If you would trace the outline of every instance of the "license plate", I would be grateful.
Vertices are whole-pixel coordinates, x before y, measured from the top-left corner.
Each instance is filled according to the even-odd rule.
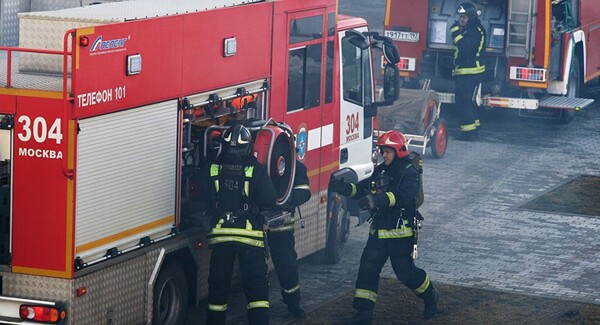
[[[389,30],[385,30],[384,35],[394,40],[404,42],[418,42],[421,35],[417,32],[394,31]]]

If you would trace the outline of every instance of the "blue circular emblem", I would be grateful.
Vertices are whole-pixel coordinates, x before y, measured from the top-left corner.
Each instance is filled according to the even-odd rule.
[[[307,133],[306,128],[302,126],[299,130],[297,137],[297,141],[296,145],[298,150],[298,159],[300,160],[304,160],[306,152],[307,146]]]

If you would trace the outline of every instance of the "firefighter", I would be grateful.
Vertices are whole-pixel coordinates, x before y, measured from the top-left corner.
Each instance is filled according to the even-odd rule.
[[[372,176],[356,184],[338,180],[331,181],[330,190],[349,198],[358,199],[358,205],[361,209],[368,208],[371,212],[371,223],[368,240],[362,254],[356,283],[353,307],[358,311],[352,318],[344,319],[343,324],[371,324],[373,312],[377,297],[379,278],[381,270],[388,258],[398,279],[424,301],[424,319],[431,319],[437,312],[437,303],[438,295],[425,271],[415,266],[412,254],[414,240],[413,231],[416,208],[416,199],[420,185],[416,169],[412,167],[408,157],[409,153],[406,140],[403,134],[395,130],[385,132],[377,141],[377,145],[383,157],[384,162],[376,167]]]
[[[294,228],[295,226],[295,210],[301,205],[309,200],[311,195],[307,173],[307,168],[301,161],[297,161],[292,192],[290,197],[282,209],[292,213],[292,218],[281,225],[277,227],[270,227],[269,234],[269,245],[272,261],[280,283],[282,298],[288,309],[295,317],[302,319],[307,317],[300,303],[301,298],[298,272],[297,255],[295,248]]]
[[[247,301],[247,311],[249,324],[269,324],[268,278],[267,280],[268,267],[266,261],[264,221],[258,212],[261,209],[274,208],[276,200],[276,191],[264,167],[257,162],[255,156],[251,154],[252,144],[252,136],[249,130],[241,124],[234,124],[223,134],[223,147],[222,152],[203,174],[202,184],[210,194],[205,196],[211,209],[212,228],[208,236],[208,244],[212,251],[210,259],[208,305],[206,324],[226,324],[227,299],[234,267],[234,259],[238,258],[242,281]]]
[[[464,2],[458,6],[456,11],[460,18],[451,26],[450,31],[454,46],[454,70],[451,72],[455,79],[455,104],[459,115],[460,131],[458,139],[468,141],[473,140],[480,123],[473,100],[476,88],[480,81],[482,76],[485,71],[485,66],[483,60],[483,54],[486,42],[486,32],[478,17],[478,12],[472,3]]]

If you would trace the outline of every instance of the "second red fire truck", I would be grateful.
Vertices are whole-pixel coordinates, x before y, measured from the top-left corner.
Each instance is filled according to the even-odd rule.
[[[479,18],[487,32],[487,42],[485,46],[485,72],[483,81],[475,99],[480,106],[487,107],[519,109],[522,115],[559,119],[566,124],[573,119],[575,112],[594,102],[586,98],[583,91],[587,85],[596,84],[600,73],[600,8],[595,1],[574,0],[470,0],[480,12]],[[453,46],[449,28],[457,18],[456,9],[463,0],[432,0],[422,1],[400,0],[387,0],[384,25],[384,34],[394,39],[402,56],[398,65],[406,88],[430,88],[438,92],[442,102],[454,103],[452,74],[453,64]]]

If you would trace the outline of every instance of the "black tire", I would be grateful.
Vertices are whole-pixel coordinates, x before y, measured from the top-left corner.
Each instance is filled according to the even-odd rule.
[[[338,202],[334,202],[332,205],[332,217],[329,224],[328,231],[327,241],[324,256],[324,262],[328,264],[337,264],[341,259],[341,251],[348,239],[350,226],[350,218],[346,203],[346,199],[345,198]]]
[[[446,151],[448,140],[448,135],[446,121],[442,118],[440,118],[434,122],[435,130],[434,134],[430,140],[431,151],[434,158],[439,159],[443,157]]]
[[[576,98],[580,96],[581,86],[582,81],[581,78],[581,73],[579,60],[577,56],[574,56],[572,60],[572,65],[569,74],[569,78],[567,87],[567,93],[566,97],[571,98]],[[571,122],[575,118],[576,110],[561,110],[560,119],[561,124],[567,124]]]
[[[155,283],[153,291],[153,320],[152,324],[157,325],[172,325],[183,324],[186,316],[188,305],[188,299],[187,282],[185,274],[179,263],[169,263],[163,267]]]

